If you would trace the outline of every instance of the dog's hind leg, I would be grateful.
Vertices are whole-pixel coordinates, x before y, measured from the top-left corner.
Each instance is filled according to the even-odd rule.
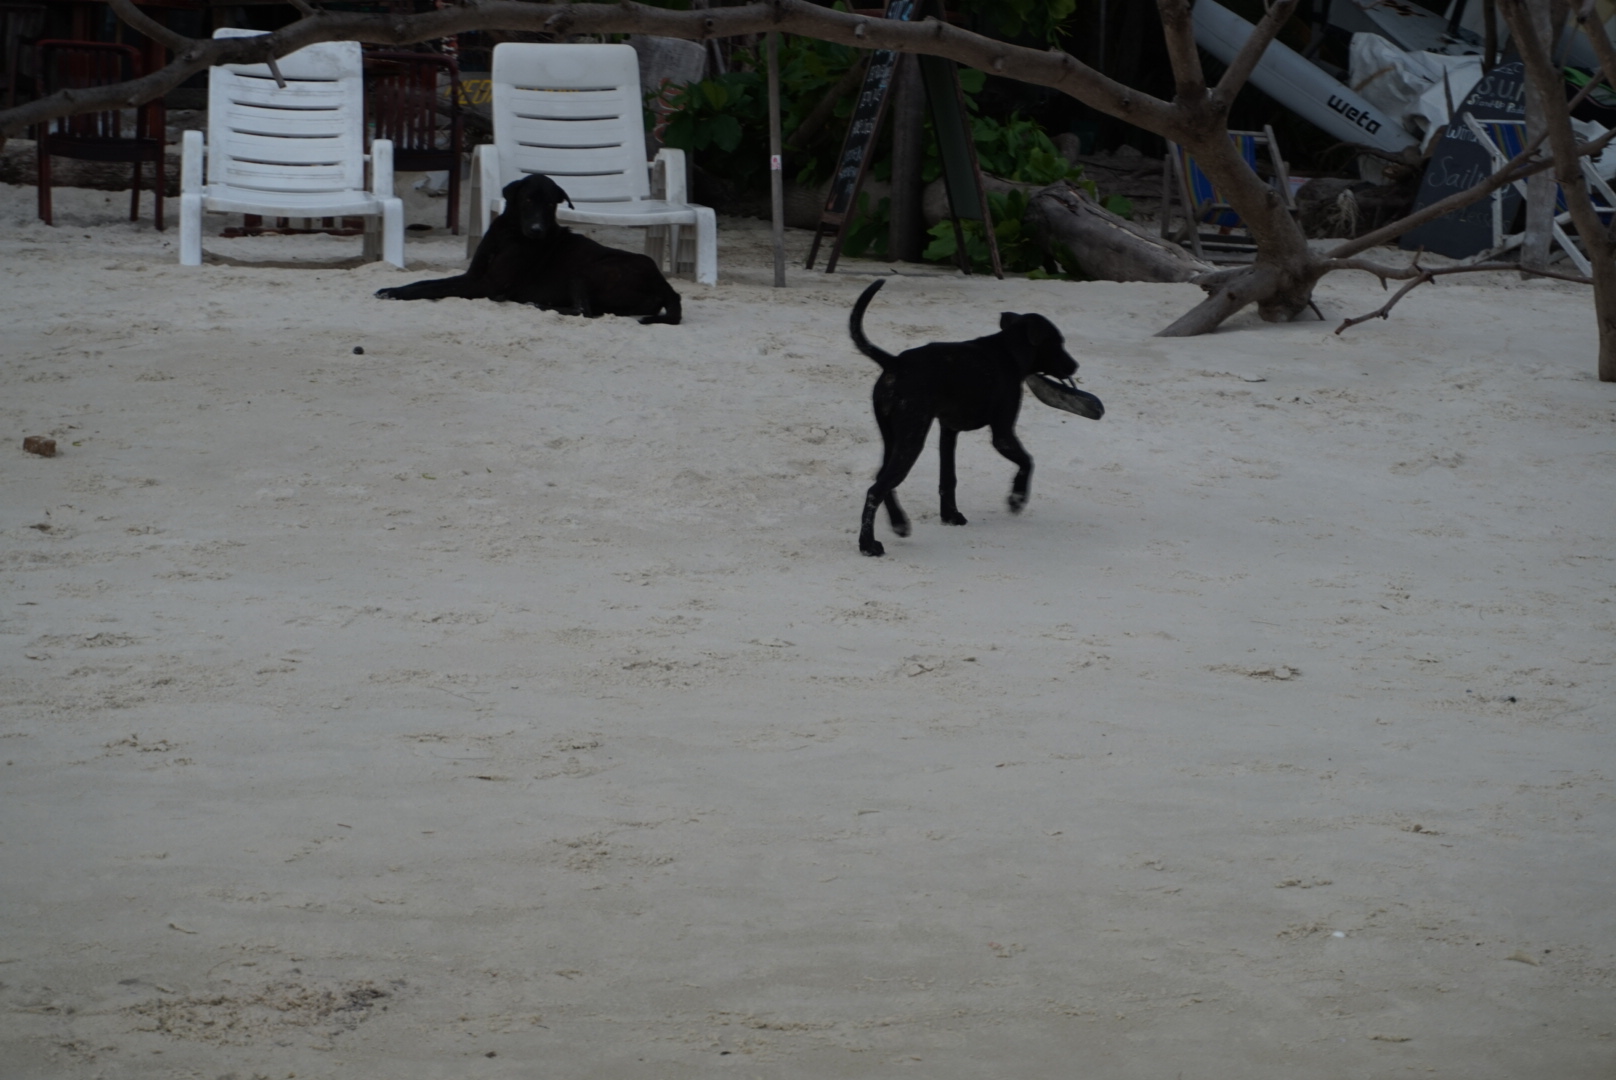
[[[955,499],[957,480],[956,476],[955,459],[958,431],[943,425],[940,430],[939,447],[939,467],[940,517],[945,524],[959,526],[967,525],[967,520],[958,510]]]
[[[995,426],[992,430],[992,446],[1003,456],[1018,466],[1018,470],[1013,480],[1007,505],[1012,513],[1019,513],[1028,501],[1033,462],[1015,435],[1013,428]]]
[[[909,523],[894,495],[895,488],[905,479],[922,452],[929,425],[921,428],[917,437],[912,433],[892,439],[885,425],[882,425],[884,435],[889,435],[884,444],[883,462],[875,481],[868,490],[861,520],[859,546],[862,553],[869,556],[882,556],[885,548],[874,538],[874,521],[877,507],[885,504],[895,532],[901,537],[909,534]]]

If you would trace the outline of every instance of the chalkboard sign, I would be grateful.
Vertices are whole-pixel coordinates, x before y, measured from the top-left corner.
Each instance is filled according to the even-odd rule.
[[[1415,211],[1482,181],[1493,173],[1492,159],[1462,119],[1467,111],[1480,120],[1523,118],[1526,91],[1523,65],[1519,61],[1498,66],[1483,77],[1454,113],[1427,166],[1414,206]],[[1422,248],[1452,258],[1467,258],[1492,246],[1492,199],[1485,199],[1411,230],[1400,239],[1400,246],[1407,251]],[[1497,195],[1503,199],[1502,214],[1506,225],[1514,219],[1522,199],[1511,185]]]
[[[883,118],[891,82],[900,55],[890,50],[879,50],[872,55],[841,152],[838,171],[833,180],[825,210],[836,213],[846,213],[850,209],[858,181],[865,169],[873,141]],[[886,18],[908,21],[912,13],[913,0],[894,0],[887,12]]]
[[[885,114],[891,82],[900,54],[890,50],[878,50],[872,54],[838,160],[838,164],[806,265],[812,267],[822,238],[828,231],[836,234],[826,271],[834,269],[854,201],[873,152],[873,145]],[[889,0],[885,18],[909,21],[913,15],[915,0]]]

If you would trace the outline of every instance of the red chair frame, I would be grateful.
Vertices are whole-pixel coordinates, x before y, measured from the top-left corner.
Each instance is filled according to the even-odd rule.
[[[166,112],[160,99],[134,109],[132,134],[124,133],[130,124],[124,110],[114,109],[59,118],[34,126],[38,165],[38,215],[52,225],[51,158],[55,156],[98,161],[133,163],[130,221],[138,220],[144,162],[154,163],[154,224],[160,232],[164,227]],[[128,81],[144,75],[144,65],[139,50],[130,45],[45,38],[35,44],[35,79],[39,95],[45,96],[63,89],[84,89]]]

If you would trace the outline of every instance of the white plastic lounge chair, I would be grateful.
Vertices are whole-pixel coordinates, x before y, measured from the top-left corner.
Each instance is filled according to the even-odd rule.
[[[375,260],[379,226],[381,259],[403,268],[404,217],[402,200],[393,195],[392,142],[377,139],[371,148],[371,188],[365,187],[362,49],[356,41],[315,44],[279,59],[276,64],[287,85],[281,87],[267,63],[218,65],[210,70],[205,184],[203,179],[204,143],[201,131],[184,132],[180,221],[180,263],[189,266],[201,265],[202,216],[205,211],[305,218],[360,216],[366,217],[365,257]],[[259,31],[222,28],[214,37],[252,36]]]
[[[1525,124],[1523,120],[1501,119],[1479,120],[1467,111],[1463,116],[1464,121],[1483,149],[1488,152],[1495,173],[1524,150],[1525,144]],[[1562,227],[1571,220],[1563,188],[1556,184],[1555,216],[1552,225],[1552,238],[1582,275],[1591,275],[1591,264]],[[1492,217],[1493,247],[1474,257],[1473,261],[1485,262],[1506,251],[1520,247],[1526,237],[1524,232],[1506,233],[1503,218],[1504,194],[1500,191],[1492,195]],[[1526,180],[1517,180],[1512,184],[1524,200],[1527,195]],[[1594,173],[1598,185],[1590,184],[1590,191],[1610,190]],[[1601,207],[1596,197],[1595,207],[1603,217],[1609,217],[1610,207]],[[1582,159],[1587,177],[1588,173],[1587,159]]]
[[[502,187],[533,172],[550,176],[567,192],[574,206],[557,208],[561,223],[648,227],[646,253],[663,265],[665,239],[673,273],[693,272],[698,284],[717,283],[716,216],[711,209],[687,202],[683,151],[663,148],[649,166],[645,159],[643,111],[636,52],[629,45],[501,43],[494,48],[491,77],[494,143],[476,147],[473,160],[472,227],[468,232],[469,253],[503,207]],[[664,190],[653,198],[651,183],[654,169]],[[694,230],[694,245],[680,231]]]

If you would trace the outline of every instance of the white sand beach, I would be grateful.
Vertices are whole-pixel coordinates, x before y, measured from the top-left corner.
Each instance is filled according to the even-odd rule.
[[[1616,387],[1595,381],[1593,299],[1583,286],[1503,275],[1451,278],[1415,291],[1387,319],[1332,333],[1387,296],[1367,274],[1331,276],[1317,293],[1326,320],[1266,326],[1250,311],[1202,339],[1151,336],[1201,297],[1195,287],[965,278],[940,268],[899,265],[865,322],[886,349],[991,333],[1001,311],[1038,311],[1055,320],[1109,414],[1098,424],[1025,401],[1018,430],[1037,464],[1027,511],[1008,513],[1009,466],[978,432],[960,439],[960,529],[938,522],[934,448],[900,489],[915,530],[871,560],[854,543],[863,496],[881,454],[868,396],[877,368],[848,342],[848,308],[884,264],[847,259],[833,276],[801,269],[809,234],[791,232],[789,287],[773,289],[767,223],[721,218],[719,286],[679,281],[686,321],[672,328],[477,301],[375,301],[377,287],[460,270],[465,247],[419,199],[407,270],[350,264],[358,239],[208,239],[213,265],[180,268],[176,232],[128,222],[125,194],[58,189],[56,228],[35,220],[31,187],[0,187],[0,1074],[9,1079],[630,1080],[912,1078],[1610,1080],[1616,1057]],[[55,438],[58,457],[25,454],[28,435]]]

